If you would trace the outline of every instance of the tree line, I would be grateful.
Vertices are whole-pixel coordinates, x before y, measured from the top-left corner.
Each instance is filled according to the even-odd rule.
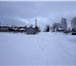
[[[76,17],[72,18],[71,23],[70,21],[71,27],[68,27],[67,19],[63,17],[62,17],[60,22],[55,22],[51,25],[53,26],[47,25],[46,24],[46,28],[44,30],[45,32],[49,32],[51,29],[52,32],[61,31],[69,31],[76,32]]]

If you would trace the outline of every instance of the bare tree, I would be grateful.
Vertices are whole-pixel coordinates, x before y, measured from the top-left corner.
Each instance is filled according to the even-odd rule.
[[[62,18],[61,21],[61,26],[63,30],[67,30],[67,19],[66,18]]]
[[[74,17],[73,19],[72,17],[71,23],[72,31],[76,31],[76,17]]]
[[[61,24],[59,23],[53,23],[52,28],[51,26],[52,31],[56,31],[60,29],[58,28],[61,28]]]

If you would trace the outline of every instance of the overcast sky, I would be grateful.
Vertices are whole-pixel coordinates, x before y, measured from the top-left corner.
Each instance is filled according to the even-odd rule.
[[[50,24],[54,22],[59,22],[62,17],[68,18],[67,19],[70,24],[70,22],[71,18],[75,16],[76,16],[76,2],[71,2],[73,1],[69,2],[65,1],[66,2],[57,2],[59,1],[55,2],[44,2],[46,1],[40,2],[35,2],[37,1],[33,2],[34,1],[28,2],[20,2],[22,1],[18,2],[19,1],[15,2],[17,1],[10,2],[6,1],[8,2],[2,1],[4,2],[0,2],[0,22],[4,24],[4,23],[8,25],[9,24],[13,25],[16,24],[25,24],[34,23],[34,22],[37,17],[38,21],[38,24]]]

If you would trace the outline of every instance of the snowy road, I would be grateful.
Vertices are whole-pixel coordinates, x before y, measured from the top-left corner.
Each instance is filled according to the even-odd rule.
[[[14,65],[18,64],[22,64],[33,65],[76,65],[76,36],[68,35],[57,34],[49,32],[50,33],[41,33],[37,35],[29,35],[21,34],[5,33],[0,33],[0,64],[6,65],[7,64],[12,64],[10,65],[16,64]]]

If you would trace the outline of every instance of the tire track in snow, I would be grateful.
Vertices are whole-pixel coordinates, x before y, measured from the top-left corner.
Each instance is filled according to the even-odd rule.
[[[44,50],[40,44],[38,44],[41,50],[45,57],[47,65],[48,65],[48,61],[45,50]]]
[[[37,44],[39,47],[41,51],[45,58],[46,62],[47,66],[48,64],[48,60],[46,54],[46,49],[41,46],[41,43],[39,41]],[[40,40],[46,40],[44,39],[37,39]],[[45,43],[43,44],[42,45],[45,46],[43,45],[47,43]]]
[[[62,42],[64,41],[61,40],[57,42],[59,42],[59,45],[61,49],[64,53],[68,55],[67,58],[64,54],[64,56],[67,60],[71,60],[72,62],[73,63],[74,63],[72,57],[72,56],[66,49],[65,51],[65,47],[64,47]],[[66,40],[65,41],[66,43]]]
[[[69,60],[73,61],[71,62],[74,63],[72,57],[72,56],[68,51],[63,48],[62,49],[68,56]]]

